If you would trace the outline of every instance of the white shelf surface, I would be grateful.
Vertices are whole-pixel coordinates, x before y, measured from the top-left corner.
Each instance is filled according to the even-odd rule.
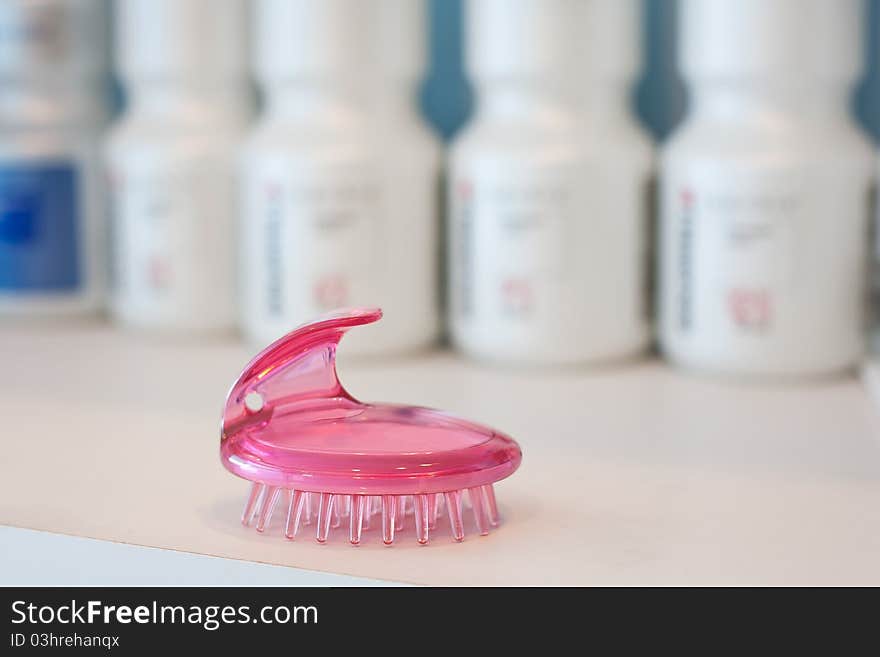
[[[0,526],[0,583],[4,586],[325,586],[344,587],[382,586],[381,581],[244,561],[226,559],[168,550],[18,528]]]
[[[105,326],[71,325],[56,329],[7,326],[0,329],[0,416],[3,420],[0,467],[0,524],[146,547],[298,569],[334,574],[416,584],[880,584],[880,415],[856,377],[801,385],[740,384],[685,375],[653,360],[604,370],[559,372],[498,369],[471,363],[444,352],[391,361],[355,361],[340,355],[340,377],[356,397],[439,407],[497,427],[519,439],[525,453],[521,469],[497,488],[504,524],[486,538],[470,533],[462,544],[454,544],[443,526],[427,548],[417,546],[410,526],[391,548],[384,547],[373,529],[362,547],[352,549],[341,534],[322,547],[309,538],[290,542],[281,537],[280,513],[264,536],[240,526],[237,519],[248,485],[225,471],[218,461],[218,417],[226,391],[251,353],[235,341],[171,341],[121,332]],[[137,582],[137,558],[119,556]],[[337,583],[331,575],[304,583]],[[10,540],[21,544],[23,532],[12,532]],[[83,573],[96,561],[83,556]]]

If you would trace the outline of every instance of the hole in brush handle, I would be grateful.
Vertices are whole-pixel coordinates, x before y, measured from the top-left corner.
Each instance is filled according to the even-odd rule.
[[[380,309],[345,309],[325,315],[292,331],[263,350],[246,366],[227,396],[223,419],[223,435],[227,437],[270,409],[282,406],[292,410],[303,403],[318,399],[345,399],[357,403],[345,390],[338,379],[335,366],[336,348],[344,333],[350,328],[375,322],[383,316]]]

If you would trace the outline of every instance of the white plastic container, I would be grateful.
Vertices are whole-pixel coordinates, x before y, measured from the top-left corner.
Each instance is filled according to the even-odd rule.
[[[242,223],[242,322],[248,339],[264,344],[303,322],[340,306],[382,306],[386,320],[346,339],[346,354],[385,354],[411,351],[433,343],[438,335],[437,271],[438,231],[436,210],[439,146],[417,112],[417,84],[423,68],[424,14],[421,0],[259,0],[256,7],[256,70],[266,96],[266,110],[245,146],[240,169],[245,195]]]
[[[449,289],[452,336],[457,347],[476,358],[513,363],[570,364],[618,359],[643,351],[649,339],[648,279],[648,225],[651,207],[652,147],[630,108],[630,90],[638,69],[638,3],[630,0],[471,0],[467,6],[467,66],[478,97],[475,117],[452,147],[449,182]]]
[[[117,7],[117,66],[128,91],[129,108],[107,137],[106,154],[112,193],[113,277],[112,310],[117,321],[127,326],[161,332],[202,334],[229,331],[235,326],[236,153],[250,117],[250,97],[247,85],[246,0],[122,0]]]
[[[874,166],[871,148],[849,113],[849,96],[859,68],[862,2],[855,0],[686,0],[681,7],[681,66],[690,87],[690,115],[663,151],[661,200],[660,339],[665,356],[681,366],[720,373],[785,377],[829,373],[854,366],[864,353],[870,195]]]
[[[63,316],[93,314],[103,305],[105,285],[104,202],[98,137],[106,122],[106,4],[101,0],[4,0],[0,5],[0,227],[0,317]]]

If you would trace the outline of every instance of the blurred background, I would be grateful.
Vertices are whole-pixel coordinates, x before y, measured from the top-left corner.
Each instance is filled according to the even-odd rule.
[[[243,333],[254,346],[339,305],[383,305],[388,326],[351,347],[369,353],[409,352],[438,343],[450,328],[452,342],[466,353],[485,360],[518,361],[525,351],[543,364],[616,360],[645,350],[656,318],[661,345],[680,364],[701,349],[697,335],[681,348],[656,314],[689,301],[691,281],[657,268],[682,256],[663,234],[687,237],[663,199],[695,193],[687,158],[667,143],[687,114],[687,86],[730,94],[732,112],[716,132],[767,144],[750,152],[756,160],[774,153],[791,161],[787,169],[749,168],[736,148],[704,142],[719,166],[787,185],[798,176],[819,176],[824,195],[775,197],[752,179],[729,189],[742,203],[801,204],[818,224],[832,220],[826,202],[834,195],[858,207],[834,212],[858,218],[830,242],[818,226],[792,241],[779,226],[795,219],[726,217],[735,230],[770,234],[757,248],[731,242],[709,258],[745,281],[717,290],[733,319],[700,318],[708,339],[742,341],[743,358],[764,362],[757,373],[799,373],[850,368],[862,352],[854,335],[866,271],[847,265],[867,248],[868,190],[869,138],[880,139],[880,1],[831,3],[826,0],[730,3],[663,0],[515,0],[428,0],[201,2],[139,2],[135,0],[3,0],[0,4],[0,211],[0,318],[67,317],[105,311],[122,327],[165,334]],[[754,280],[787,259],[825,259],[804,245],[812,239],[839,254],[840,272],[802,297]],[[849,344],[822,364],[768,362],[761,349],[775,350],[774,339],[802,345],[818,339]],[[839,182],[819,170],[809,135],[842,158],[838,170],[861,166]],[[536,346],[576,339],[594,345],[568,357]],[[713,62],[684,76],[676,54],[687,40],[686,58]],[[834,101],[854,118],[828,118],[813,108]],[[834,315],[840,321],[809,333],[810,317]],[[714,121],[701,109],[690,114],[694,126]],[[618,225],[588,224],[596,215],[614,217]],[[721,193],[707,183],[705,208]],[[578,255],[565,255],[564,244],[583,246]],[[732,369],[709,358],[709,369]],[[847,303],[831,301],[845,287]]]

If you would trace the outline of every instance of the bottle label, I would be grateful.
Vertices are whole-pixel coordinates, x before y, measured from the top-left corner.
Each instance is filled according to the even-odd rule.
[[[788,181],[763,178],[737,185],[726,179],[721,185],[708,181],[679,185],[670,192],[675,195],[672,221],[677,227],[672,236],[676,256],[672,264],[678,281],[678,293],[673,308],[677,328],[685,334],[720,322],[733,332],[755,334],[773,331],[779,300],[795,283],[796,229],[802,222],[802,198]]]
[[[646,298],[647,239],[651,190],[649,163],[623,158],[583,157],[551,166],[520,162],[481,160],[462,163],[454,173],[450,191],[451,212],[450,239],[450,310],[457,339],[474,349],[508,355],[526,349],[530,358],[559,361],[607,357],[624,353],[640,346],[647,337]]]
[[[8,291],[67,291],[76,289],[80,284],[79,241],[79,213],[76,169],[69,164],[59,163],[42,165],[22,166],[0,165],[0,289]]]
[[[852,349],[861,332],[864,313],[866,238],[868,229],[865,181],[855,172],[836,172],[821,168],[781,171],[705,168],[670,174],[663,188],[662,299],[663,325],[667,334],[698,342],[705,350],[722,350],[735,344],[752,347],[762,344],[771,351],[806,349],[816,335],[835,336],[823,343],[830,348]],[[738,342],[718,342],[736,338]]]
[[[208,169],[201,171],[181,171],[158,174],[149,171],[113,174],[111,184],[115,220],[113,224],[113,291],[121,312],[147,313],[153,319],[179,320],[199,313],[203,322],[231,303],[232,255],[229,234],[232,230],[232,199],[228,191],[230,181],[217,184],[225,178]]]
[[[451,247],[455,255],[452,266],[453,312],[465,319],[479,311],[509,318],[525,320],[544,309],[566,277],[573,254],[569,216],[572,199],[566,176],[531,176],[521,180],[461,177],[455,181],[452,196],[454,219],[451,237]]]
[[[292,318],[306,319],[340,307],[363,303],[375,296],[373,280],[377,271],[376,255],[378,242],[382,234],[379,186],[370,174],[360,171],[328,172],[302,173],[284,180],[279,178],[262,184],[257,192],[256,216],[261,218],[257,235],[256,266],[263,270],[260,284],[252,288],[265,296],[263,306],[270,318],[289,323]]]

